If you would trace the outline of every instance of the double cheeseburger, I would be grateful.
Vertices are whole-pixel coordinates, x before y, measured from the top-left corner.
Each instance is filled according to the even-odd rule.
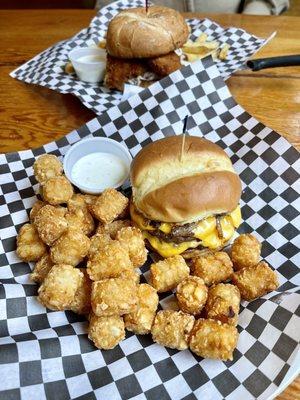
[[[159,6],[151,6],[146,13],[145,8],[133,8],[122,11],[113,18],[109,23],[106,40],[107,60],[105,82],[106,86],[111,89],[117,89],[122,91],[126,82],[134,83],[143,86],[147,86],[154,81],[163,77],[180,68],[181,64],[180,56],[175,51],[182,47],[188,38],[189,32],[188,26],[180,13],[170,8]]]
[[[163,257],[167,257],[180,254],[188,258],[197,250],[209,249],[214,250],[223,248],[232,237],[235,231],[241,222],[241,214],[239,204],[241,193],[241,182],[234,170],[230,159],[224,151],[217,145],[205,139],[186,135],[184,143],[183,136],[172,136],[152,143],[143,148],[133,160],[131,169],[132,197],[130,211],[133,222],[142,230],[143,234],[150,246]]]

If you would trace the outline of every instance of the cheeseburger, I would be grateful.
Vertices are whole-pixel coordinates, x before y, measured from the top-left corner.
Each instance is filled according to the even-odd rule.
[[[241,222],[241,214],[239,204],[241,193],[241,182],[234,170],[230,159],[224,151],[217,145],[205,139],[192,136],[172,136],[149,144],[140,151],[132,162],[131,171],[132,195],[130,211],[132,220],[142,231],[147,241],[154,250],[164,257],[181,254],[187,257],[197,250],[209,249],[213,250],[220,249],[231,239],[235,231]]]
[[[187,41],[189,33],[188,27],[184,19],[179,12],[169,8],[160,6],[150,6],[146,12],[145,8],[133,8],[121,11],[109,22],[106,40],[107,60],[105,82],[106,86],[111,89],[117,89],[122,91],[126,82],[147,86],[154,81],[167,75],[181,67],[181,59],[177,51]]]

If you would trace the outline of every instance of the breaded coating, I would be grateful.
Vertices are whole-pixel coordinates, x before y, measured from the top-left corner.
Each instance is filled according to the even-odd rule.
[[[140,276],[139,272],[135,269],[129,269],[131,270],[126,270],[121,273],[120,277],[124,279],[128,279],[131,280],[137,284],[141,283],[140,282]]]
[[[32,222],[33,223],[36,216],[40,209],[46,205],[47,203],[44,202],[40,200],[37,200],[33,205],[31,210],[30,213],[30,222]]]
[[[90,206],[95,203],[97,199],[99,196],[87,194],[78,193],[74,193],[67,203],[68,209],[69,211],[73,211],[78,208],[85,208]]]
[[[201,256],[196,258],[192,260],[192,267],[191,267],[193,275],[197,276],[203,279],[206,285],[210,286],[210,285],[218,283],[224,281],[232,277],[233,271],[233,267],[230,258],[227,253],[223,252],[217,252],[215,253]]]
[[[235,270],[239,270],[243,268],[247,268],[258,264],[260,258],[261,248],[261,244],[256,237],[250,234],[243,234],[237,237],[232,245],[231,252],[231,258],[233,262],[234,268]]]
[[[138,299],[137,292],[137,285],[131,280],[120,278],[113,278],[111,279],[106,279],[95,282],[92,285],[92,290],[91,301],[93,312],[98,316],[123,315],[136,311]]]
[[[41,259],[39,259],[35,265],[34,269],[30,276],[33,281],[38,283],[42,283],[50,270],[52,269],[53,263],[48,253],[47,253],[43,255]]]
[[[123,228],[131,226],[131,221],[129,220],[116,220],[108,224],[104,224],[100,223],[97,228],[96,233],[104,234],[108,234],[113,239],[115,239],[118,232],[119,231]]]
[[[233,359],[233,352],[236,347],[238,339],[238,332],[236,327],[227,324],[223,324],[219,321],[200,318],[196,321],[191,333],[189,344],[190,350],[199,356],[204,358],[219,359],[225,361]]]
[[[123,318],[119,316],[115,315],[111,316],[99,317],[93,314],[91,314],[89,322],[88,335],[89,339],[93,341],[94,345],[99,349],[107,350],[112,349],[121,341],[125,339],[125,330]]]
[[[233,274],[232,281],[238,288],[240,292],[242,299],[249,301],[253,300],[266,294],[278,288],[279,284],[278,277],[276,271],[272,270],[266,262],[260,261],[256,266],[242,269]]]
[[[128,205],[128,198],[121,193],[114,189],[106,189],[93,205],[91,207],[93,215],[101,222],[106,224],[110,223],[120,215]]]
[[[169,347],[174,349],[183,350],[188,348],[188,342],[189,336],[194,324],[195,319],[192,315],[186,314],[181,311],[166,310],[162,310],[157,313],[151,331],[153,340],[163,346]]]
[[[177,255],[152,264],[151,263],[150,272],[150,281],[152,286],[156,289],[158,293],[166,292],[173,289],[185,278],[189,275],[190,270],[182,256]]]
[[[202,279],[196,276],[189,276],[182,281],[181,281],[177,287],[176,291],[176,295],[179,307],[183,312],[194,315],[199,315],[205,304],[207,299],[208,290]]]
[[[77,208],[73,210],[66,213],[65,217],[68,223],[68,226],[82,231],[85,235],[90,236],[88,235],[92,234],[95,229],[95,225],[93,217],[91,215],[86,206],[86,208]]]
[[[147,284],[139,284],[138,287],[138,301],[137,310],[131,313],[124,316],[124,320],[126,329],[135,333],[136,334],[147,334],[151,332],[151,329],[155,316],[159,300],[156,290],[151,286]]]
[[[148,59],[147,62],[151,70],[152,71],[160,77],[164,77],[181,68],[182,66],[180,61],[180,57],[174,52],[170,52],[170,53],[161,56]]]
[[[205,306],[205,314],[206,318],[210,319],[219,320],[220,322],[235,326],[237,325],[241,298],[240,293],[237,287],[231,284],[220,283],[209,288],[207,302]]]
[[[112,240],[108,234],[94,234],[90,239],[90,246],[88,254],[88,258],[91,259],[98,254],[101,250],[103,248],[109,243],[113,241]]]
[[[21,227],[17,237],[17,247],[16,252],[18,256],[21,260],[29,262],[30,261],[36,261],[40,259],[46,252],[47,248],[43,241],[40,238],[37,230],[33,224],[26,224]]]
[[[90,243],[90,239],[79,230],[70,228],[54,243],[50,250],[51,260],[56,264],[68,264],[74,266],[78,265],[84,258],[88,254]]]
[[[39,183],[43,184],[49,179],[61,175],[63,171],[62,163],[60,161],[55,155],[47,154],[43,154],[45,155],[41,155],[34,163],[33,166],[34,174],[36,179]]]
[[[38,233],[40,237],[47,245],[51,246],[68,228],[68,224],[64,216],[65,216],[66,209],[62,207],[55,207],[50,205],[46,205],[39,210],[34,220],[34,223],[37,229]]]
[[[134,267],[141,267],[146,261],[148,252],[145,246],[145,242],[142,233],[140,229],[135,227],[124,227],[118,232],[116,237],[119,242],[126,248],[129,254],[130,259]]]
[[[52,205],[59,205],[67,202],[72,197],[73,193],[73,188],[71,184],[65,176],[58,176],[49,179],[43,184],[42,191],[43,199],[47,202]]]
[[[71,304],[70,305],[70,310],[78,314],[83,315],[88,314],[91,310],[91,295],[92,281],[90,280],[85,268],[79,268],[79,269],[83,274],[83,278],[75,294],[75,296]]]
[[[89,275],[91,280],[95,281],[108,278],[117,278],[121,276],[124,271],[133,270],[133,266],[130,260],[128,252],[118,241],[111,241],[104,246],[96,253],[92,257],[87,264],[87,271]]]
[[[130,219],[130,211],[129,202],[127,206],[122,212],[122,213],[119,214],[118,218],[121,220],[126,220]]]
[[[69,309],[74,299],[76,293],[82,282],[84,276],[82,272],[70,265],[59,264],[61,265],[54,265],[48,273],[38,291],[38,300],[46,307],[52,310],[64,310]]]

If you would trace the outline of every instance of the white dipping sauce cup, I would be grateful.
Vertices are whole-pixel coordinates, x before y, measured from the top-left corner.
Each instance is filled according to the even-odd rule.
[[[117,188],[123,185],[129,177],[129,174],[132,158],[128,150],[123,145],[112,139],[101,137],[94,137],[92,138],[83,139],[71,146],[71,148],[66,153],[64,157],[63,164],[64,171],[66,176],[72,184],[79,188],[82,192],[90,194],[100,194],[108,187],[91,188],[84,185],[77,181],[74,181],[72,177],[72,170],[76,162],[83,157],[90,154],[99,152],[100,153],[110,153],[120,158],[124,162],[126,169],[123,179],[115,185],[108,186],[111,188]]]
[[[86,47],[84,48],[76,48],[72,50],[69,54],[69,58],[74,68],[76,73],[80,80],[87,82],[92,83],[103,81],[106,67],[106,50],[99,48],[92,48]],[[101,61],[81,61],[80,58],[87,56],[96,56],[101,57]]]

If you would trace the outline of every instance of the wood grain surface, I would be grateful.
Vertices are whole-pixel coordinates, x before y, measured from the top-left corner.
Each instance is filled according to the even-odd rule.
[[[85,108],[73,95],[63,95],[45,88],[23,83],[9,77],[9,72],[51,45],[59,41],[70,37],[88,25],[95,12],[91,10],[2,10],[0,16],[0,152],[8,152],[37,147],[59,138],[93,118],[96,114]],[[242,71],[237,73],[226,82],[237,102],[258,119],[284,136],[300,150],[300,67],[266,69],[260,72]],[[267,57],[300,53],[300,17],[263,17],[243,15],[205,15],[224,26],[233,26],[240,27],[258,36],[266,37],[276,30],[277,36],[254,57]],[[300,378],[298,378],[276,399],[281,400],[293,400],[300,399]],[[204,18],[204,14],[185,14],[190,17]]]

